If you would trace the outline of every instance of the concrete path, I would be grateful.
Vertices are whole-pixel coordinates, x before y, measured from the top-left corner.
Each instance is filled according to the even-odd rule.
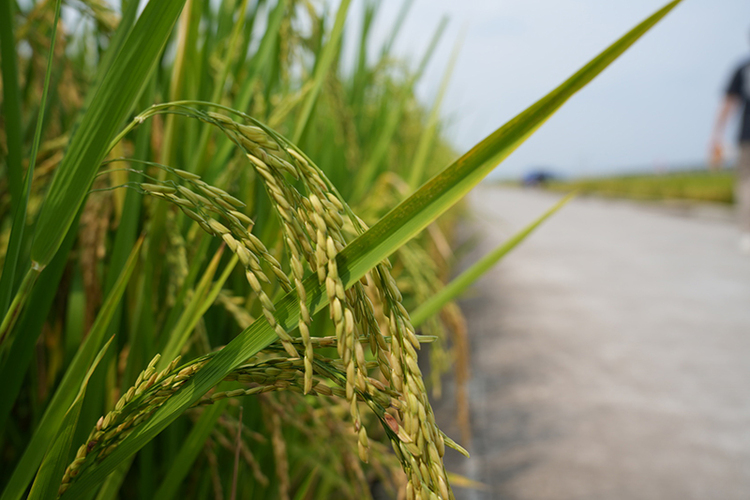
[[[485,492],[456,488],[458,499],[750,499],[750,257],[739,254],[737,229],[710,210],[707,217],[686,216],[630,202],[578,199],[563,209],[480,281],[462,304],[469,325],[473,374],[470,389],[473,430],[472,459],[449,455],[448,469],[489,485]],[[474,248],[464,262],[471,263],[545,211],[558,197],[545,192],[483,187],[469,197],[475,215],[466,232],[475,236]],[[445,397],[435,405],[439,422],[454,436],[461,436],[453,422],[454,404],[449,383]]]

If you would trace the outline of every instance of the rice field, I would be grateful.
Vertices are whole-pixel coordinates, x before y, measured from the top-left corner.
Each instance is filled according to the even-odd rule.
[[[416,67],[409,67],[391,53],[412,1],[406,0],[388,38],[373,50],[369,34],[379,4],[366,1],[355,37],[344,36],[352,2],[344,0],[332,8],[295,0],[176,0],[124,1],[115,9],[102,0],[17,2],[1,0],[0,45],[2,52],[2,177],[0,181],[0,381],[0,500],[76,498],[265,498],[284,499],[371,498],[376,487],[394,498],[454,499],[443,457],[448,447],[467,452],[436,425],[430,400],[441,395],[440,376],[455,362],[459,388],[466,386],[466,326],[452,299],[563,204],[558,205],[446,287],[453,258],[449,241],[459,200],[558,109],[679,3],[671,2],[631,30],[546,96],[460,156],[452,147],[440,119],[441,91],[433,103],[419,103],[413,91],[429,63],[444,67],[443,91],[449,82],[453,61],[432,61],[433,50],[442,40],[443,22]],[[469,433],[465,390],[460,389],[457,419]],[[342,62],[343,47],[353,46],[354,64]],[[429,357],[430,372],[422,374],[420,355]]]
[[[626,198],[640,200],[686,200],[732,204],[734,200],[734,176],[732,171],[712,171],[700,170],[662,174],[632,175],[576,179],[548,182],[545,187],[551,190],[563,192],[576,191],[584,195],[599,195],[607,197]]]

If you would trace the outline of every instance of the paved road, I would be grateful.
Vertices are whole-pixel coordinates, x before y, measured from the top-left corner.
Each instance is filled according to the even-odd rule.
[[[682,499],[750,499],[750,259],[737,251],[738,231],[715,211],[689,217],[628,202],[582,199],[573,201],[482,279],[462,304],[468,320],[472,351],[471,413],[474,430],[471,460],[449,455],[449,469],[489,485],[487,492],[456,489],[458,499]],[[476,216],[469,226],[477,241],[466,261],[471,263],[547,209],[558,197],[547,193],[482,187],[469,198]],[[447,396],[436,404],[438,419],[453,435],[460,435],[452,422],[453,405],[449,386]]]

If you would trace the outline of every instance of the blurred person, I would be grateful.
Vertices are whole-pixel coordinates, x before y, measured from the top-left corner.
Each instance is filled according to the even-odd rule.
[[[738,138],[739,148],[739,157],[736,169],[735,197],[736,201],[738,218],[741,233],[740,242],[740,248],[743,253],[750,254],[750,60],[745,60],[734,72],[727,88],[717,117],[711,142],[711,159],[710,164],[712,168],[720,168],[723,158],[723,137],[728,119],[739,111],[741,115],[740,133]]]

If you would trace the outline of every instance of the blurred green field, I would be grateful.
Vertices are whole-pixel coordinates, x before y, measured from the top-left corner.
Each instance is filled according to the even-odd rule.
[[[689,200],[732,204],[734,200],[734,173],[730,170],[715,171],[691,171],[675,173],[640,175],[627,175],[611,177],[585,178],[562,181],[552,181],[546,184],[547,188],[554,191],[565,192],[577,190],[583,195],[592,194],[610,197],[625,198],[641,200]]]

